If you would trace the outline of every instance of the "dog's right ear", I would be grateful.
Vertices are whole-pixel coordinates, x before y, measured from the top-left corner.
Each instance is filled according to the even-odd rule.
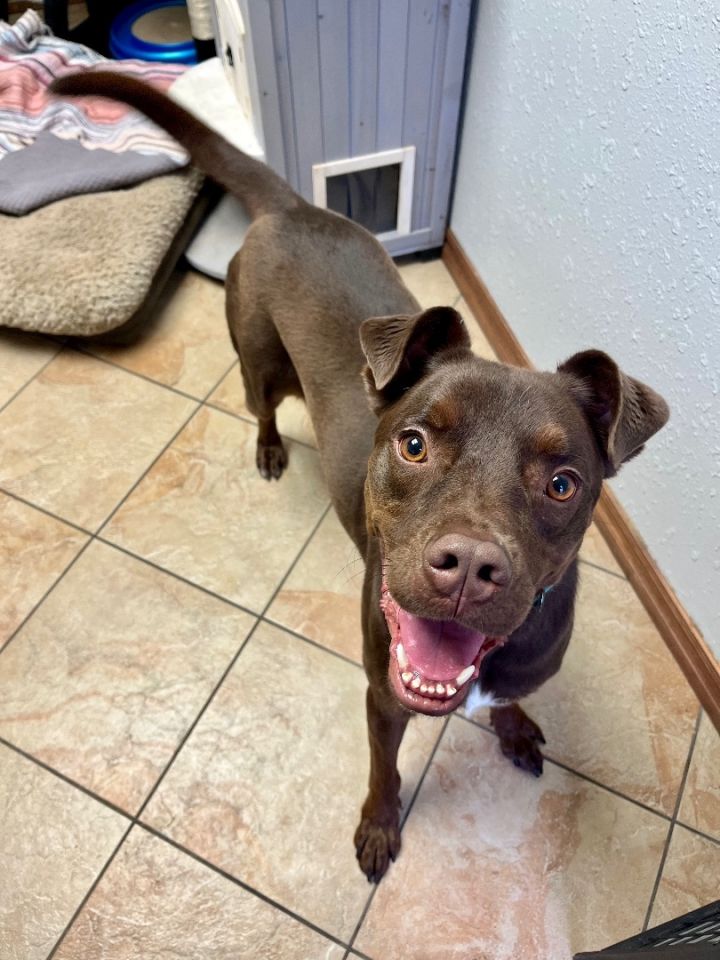
[[[378,411],[395,401],[425,374],[432,363],[442,354],[458,348],[470,348],[470,339],[460,314],[450,307],[435,307],[415,315],[378,317],[365,320],[360,327],[361,346],[368,362],[363,374],[371,404]]]

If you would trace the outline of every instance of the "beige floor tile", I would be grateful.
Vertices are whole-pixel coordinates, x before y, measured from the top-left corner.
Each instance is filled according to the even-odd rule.
[[[470,336],[472,349],[478,355],[489,360],[497,360],[497,356],[486,337],[478,321],[472,313],[465,300],[462,297],[457,303],[455,307],[462,316],[467,327]]]
[[[679,815],[679,820],[720,840],[720,736],[707,716],[703,713],[689,770]]]
[[[97,541],[89,547],[0,658],[0,735],[130,813],[136,812],[254,622],[253,618]]]
[[[200,274],[191,271],[177,276],[175,281],[164,295],[154,321],[132,345],[119,347],[90,345],[91,352],[133,371],[203,399],[237,358],[229,336],[225,318],[223,285]]]
[[[695,697],[627,581],[587,566],[583,567],[573,636],[560,672],[523,703],[523,707],[542,728],[547,742],[544,753],[640,802],[669,814],[673,812],[699,708]],[[486,712],[477,713],[476,719],[484,720]]]
[[[3,960],[44,960],[87,892],[127,826],[125,819],[58,778],[0,745],[0,819],[2,839],[0,843],[0,874],[2,881],[0,900],[0,941]]]
[[[304,402],[297,397],[287,397],[278,407],[276,418],[279,431],[282,435],[315,447],[317,443],[308,411]],[[211,395],[208,402],[230,413],[253,420],[255,419],[248,409],[245,402],[245,394],[239,367],[235,366],[229,372]]]
[[[0,486],[79,525],[95,530],[156,456],[193,409],[194,402],[80,353],[65,351],[54,360],[0,415],[0,431],[3,437],[3,456],[0,462]]]
[[[334,511],[330,511],[325,518],[288,579],[273,602],[268,612],[270,618],[359,663],[362,658],[361,599],[364,565],[357,549],[341,525]]]
[[[75,557],[89,537],[68,526],[0,492],[0,581],[2,585],[0,596],[0,648]]]
[[[655,926],[673,919],[720,899],[720,844],[692,833],[678,824],[674,830],[649,924]]]
[[[0,408],[40,370],[60,349],[60,345],[48,340],[18,331],[10,330],[0,330]]]
[[[136,827],[132,832],[79,916],[57,954],[57,960],[164,960],[170,958],[220,960],[243,960],[253,958],[265,960],[342,960],[344,950],[161,840]]]
[[[582,573],[573,637],[560,672],[524,703],[529,714],[540,724],[547,739],[547,754],[637,800],[671,815],[674,809],[698,712],[698,703],[678,667],[627,581],[586,566]]]
[[[258,610],[263,608],[328,504],[328,500],[317,453],[299,444],[289,444],[289,466],[278,483],[261,479],[255,465],[256,431],[252,425],[208,408],[199,411],[116,514],[104,533],[107,537],[158,564],[232,600]]]
[[[433,260],[426,260],[420,259],[414,260],[402,259],[398,265],[402,280],[424,309],[436,306],[450,306],[454,305],[459,296],[459,292],[453,280],[440,258]]]
[[[624,577],[624,572],[612,554],[597,526],[593,522],[586,533],[580,553],[580,559],[587,561],[599,567]]]
[[[260,625],[147,808],[144,819],[163,832],[340,939],[350,936],[370,890],[356,863],[352,840],[366,788],[368,763],[364,709],[365,676],[361,670],[275,628]],[[406,801],[442,728],[437,721],[418,719],[407,730],[400,766]]]
[[[492,737],[453,717],[427,775],[403,833],[403,850],[378,889],[357,942],[358,949],[380,960],[526,960],[569,960],[574,951],[598,949],[641,928],[669,826],[665,820],[553,766],[538,780],[522,776],[500,756]]]

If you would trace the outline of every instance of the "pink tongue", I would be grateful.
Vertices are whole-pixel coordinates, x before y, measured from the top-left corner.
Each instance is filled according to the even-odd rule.
[[[416,617],[401,608],[397,608],[397,621],[399,629],[399,638],[412,665],[418,669],[424,678],[443,681],[453,679],[465,668],[475,661],[486,636],[466,628],[454,621],[437,621]]]

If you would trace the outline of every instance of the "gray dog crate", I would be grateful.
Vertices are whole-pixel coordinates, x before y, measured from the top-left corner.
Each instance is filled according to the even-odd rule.
[[[350,216],[374,232],[393,255],[440,246],[445,230],[465,63],[471,0],[215,0],[219,53],[234,76],[235,88],[263,149],[266,161],[307,199]]]

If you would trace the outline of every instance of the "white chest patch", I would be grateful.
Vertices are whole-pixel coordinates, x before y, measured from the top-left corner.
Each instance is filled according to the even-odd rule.
[[[507,702],[502,700],[496,699],[493,694],[482,690],[479,682],[476,682],[471,688],[465,701],[465,710],[468,715],[472,715],[480,709],[484,707],[489,707],[500,706]]]

